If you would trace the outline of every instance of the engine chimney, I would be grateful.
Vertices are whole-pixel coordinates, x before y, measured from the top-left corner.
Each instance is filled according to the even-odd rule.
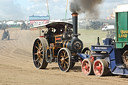
[[[76,37],[78,37],[78,13],[72,13],[72,17],[73,27],[73,35]]]

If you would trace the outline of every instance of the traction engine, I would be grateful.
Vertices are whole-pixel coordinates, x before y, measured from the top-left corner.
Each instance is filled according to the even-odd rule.
[[[73,13],[72,15],[73,25],[69,23],[63,22],[55,22],[48,24],[45,26],[39,27],[42,28],[43,36],[41,36],[35,40],[33,47],[33,60],[35,67],[41,69],[45,69],[47,67],[48,63],[57,62],[59,62],[58,63],[60,70],[66,72],[70,70],[75,64],[79,59],[77,53],[80,53],[83,48],[83,45],[82,41],[78,38],[79,34],[77,32],[77,19],[78,14],[77,13]],[[43,31],[43,28],[46,28],[46,30],[44,29]]]
[[[116,23],[116,29],[115,27],[116,35],[116,40],[110,38],[106,38],[103,42],[105,44],[101,45],[100,46],[99,37],[97,40],[97,45],[92,45],[91,47],[91,51],[90,55],[79,54],[82,59],[83,59],[82,64],[82,70],[85,75],[89,75],[94,74],[97,76],[103,76],[108,75],[112,73],[113,74],[124,75],[128,75],[128,10],[125,10],[123,9],[128,7],[128,5],[121,5],[123,6],[119,6],[119,10],[116,11],[116,19],[115,17]]]

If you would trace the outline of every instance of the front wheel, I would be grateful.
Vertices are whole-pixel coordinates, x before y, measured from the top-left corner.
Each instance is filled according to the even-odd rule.
[[[60,70],[64,72],[68,72],[70,70],[71,66],[71,53],[68,48],[61,48],[58,53],[58,63]]]
[[[93,61],[92,63],[90,59],[84,59],[82,62],[82,67],[81,65],[82,72],[86,75],[90,75],[94,74],[93,71]]]

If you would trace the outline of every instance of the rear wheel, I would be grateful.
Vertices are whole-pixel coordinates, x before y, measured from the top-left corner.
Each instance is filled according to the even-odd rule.
[[[44,44],[45,46],[44,42],[41,41],[41,39],[36,39],[33,46],[33,62],[36,68],[43,69],[45,69],[46,68],[48,64],[45,59],[45,51]]]
[[[126,50],[123,54],[123,61],[126,68],[128,68],[128,50]]]
[[[71,67],[71,53],[68,48],[61,48],[58,53],[58,63],[60,70],[64,72],[68,72]]]
[[[93,71],[93,62],[90,61],[90,59],[84,59],[82,62],[82,67],[81,65],[82,71],[85,75],[89,75],[94,74]]]
[[[93,68],[94,74],[97,76],[104,76],[108,74],[109,73],[108,62],[104,59],[96,59],[98,60],[94,61]]]

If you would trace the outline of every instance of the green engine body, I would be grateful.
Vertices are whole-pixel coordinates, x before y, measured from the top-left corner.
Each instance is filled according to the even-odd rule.
[[[124,48],[127,44],[128,46],[128,12],[116,12],[116,48]]]

